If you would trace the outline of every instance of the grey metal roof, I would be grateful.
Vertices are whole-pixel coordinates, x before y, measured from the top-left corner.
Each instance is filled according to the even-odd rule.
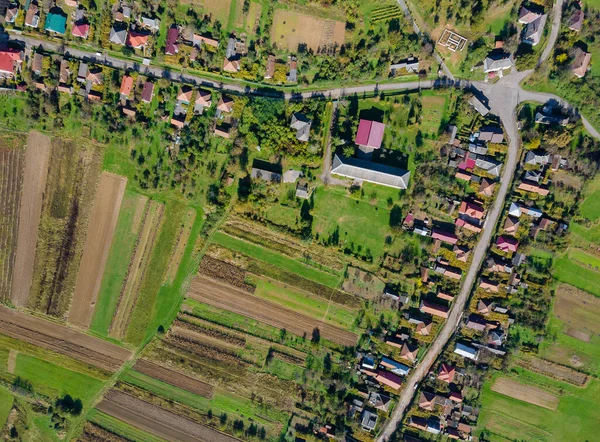
[[[308,142],[309,138],[312,121],[310,120],[304,115],[300,113],[294,113],[292,116],[290,127],[297,131],[296,137],[299,141]]]
[[[547,17],[547,13],[537,18],[526,26],[523,38],[523,42],[530,44],[534,46],[540,42],[543,31]]]
[[[510,69],[514,66],[514,62],[513,58],[511,54],[504,53],[501,55],[488,55],[484,61],[484,73],[492,72],[500,70]]]
[[[111,42],[117,44],[121,45],[125,45],[126,40],[127,36],[127,31],[123,29],[124,30],[117,30],[113,27],[111,29],[109,38]]]
[[[335,155],[331,172],[335,174],[356,179],[399,189],[407,189],[410,176],[410,172],[399,168],[354,158],[345,158]]]

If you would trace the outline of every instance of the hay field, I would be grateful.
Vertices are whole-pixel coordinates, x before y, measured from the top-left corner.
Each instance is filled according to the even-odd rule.
[[[545,408],[553,410],[557,409],[559,403],[559,399],[557,396],[535,387],[517,382],[509,378],[500,377],[496,380],[491,387],[492,391],[505,395],[518,400],[522,401]]]
[[[339,47],[345,42],[345,23],[342,21],[325,19],[302,13],[292,10],[280,9],[276,9],[273,20],[273,24],[271,34],[271,42],[282,48],[295,52],[300,45],[304,45],[315,52],[335,45]]]
[[[554,309],[554,313],[556,317],[569,326],[568,335],[588,343],[592,336],[600,333],[600,323],[598,319],[600,316],[600,299],[588,293],[566,284],[562,284],[557,288]]]

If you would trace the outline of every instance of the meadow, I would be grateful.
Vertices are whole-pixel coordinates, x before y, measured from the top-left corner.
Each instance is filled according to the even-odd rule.
[[[598,259],[588,254],[578,251],[569,250],[569,252],[554,261],[553,276],[558,280],[574,286],[600,297],[600,273],[585,266],[585,264],[593,266],[598,268]],[[577,264],[576,260],[583,263],[584,265]]]
[[[9,414],[12,408],[14,398],[13,397],[10,391],[0,386],[0,429],[3,428],[7,420]]]

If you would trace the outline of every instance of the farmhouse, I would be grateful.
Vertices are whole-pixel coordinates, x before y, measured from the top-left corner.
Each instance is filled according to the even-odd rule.
[[[418,402],[419,408],[429,411],[433,411],[435,404],[436,395],[435,393],[427,392],[423,392],[422,391]]]
[[[480,129],[478,137],[478,141],[483,141],[491,143],[499,144],[504,141],[504,136],[503,132],[501,128],[497,126],[485,126]]]
[[[402,169],[378,163],[352,158],[342,158],[336,154],[333,161],[331,173],[355,179],[361,181],[365,181],[399,189],[407,189],[411,172]]]
[[[543,166],[547,164],[551,161],[549,154],[544,152],[528,151],[525,157],[525,164],[532,165],[538,165]]]
[[[379,410],[386,412],[389,410],[391,399],[387,396],[383,394],[376,392],[371,392],[368,397],[368,401],[370,405]]]
[[[303,142],[308,142],[309,138],[312,121],[302,114],[297,112],[292,115],[290,127],[296,131],[296,139]]]
[[[490,111],[490,109],[488,105],[482,102],[479,98],[474,95],[469,99],[469,102],[475,109],[480,115],[485,117]]]
[[[544,14],[527,24],[526,29],[525,27],[523,38],[523,42],[531,45],[536,46],[540,41],[543,34],[544,27],[546,22],[547,16],[548,15]]]
[[[484,315],[488,315],[492,309],[493,303],[491,300],[487,299],[480,299],[477,303],[477,312]]]
[[[432,329],[433,323],[432,321],[426,320],[421,322],[416,326],[416,333],[423,336],[427,336],[430,335]]]
[[[527,24],[531,23],[536,20],[542,16],[542,14],[530,8],[528,8],[524,6],[522,6],[519,11],[519,20],[518,18],[519,23],[523,24]]]
[[[499,176],[502,165],[502,163],[496,160],[492,157],[486,156],[478,156],[475,163],[477,167],[485,171],[493,176]]]
[[[474,233],[478,233],[481,232],[482,228],[477,225],[471,223],[464,219],[460,218],[459,218],[455,220],[455,225],[460,228],[467,230]]]
[[[355,140],[357,145],[373,149],[380,149],[385,128],[385,124],[378,122],[369,120],[361,119],[359,123],[357,134]]]
[[[478,354],[478,350],[467,345],[461,343],[457,343],[454,352],[455,353],[466,358],[473,360],[477,360]]]
[[[482,332],[486,330],[487,326],[487,321],[482,317],[478,315],[472,314],[468,317],[468,319],[466,323],[466,327],[472,330],[479,331],[477,332]]]
[[[486,74],[493,73],[503,76],[503,70],[511,70],[514,66],[514,59],[512,54],[504,52],[502,49],[498,50],[496,49],[489,53],[485,59],[483,69]]]
[[[221,112],[229,113],[233,110],[234,100],[226,96],[222,96],[217,105],[217,111],[218,116]]]
[[[448,316],[449,311],[449,307],[445,305],[439,304],[424,300],[422,300],[420,306],[420,310],[421,312],[429,314],[446,319]]]
[[[8,48],[6,49],[0,50],[0,78],[12,78],[20,70],[22,62],[22,58],[23,54],[21,50]]]
[[[581,48],[577,47],[574,49],[575,53],[574,61],[571,66],[572,73],[579,78],[583,78],[586,74],[589,69],[592,54],[584,51]]]
[[[453,251],[455,254],[457,260],[461,262],[465,262],[466,263],[470,254],[470,250],[465,246],[461,246],[455,245],[453,249]]]
[[[140,22],[141,26],[151,31],[152,32],[159,30],[160,26],[160,21],[158,18],[154,18],[146,17],[142,16]]]
[[[465,216],[474,220],[481,221],[485,215],[485,211],[482,206],[473,202],[469,201],[462,201],[462,202],[459,208],[459,214]]]
[[[499,291],[499,285],[488,279],[484,278],[481,279],[478,289],[479,288],[489,292],[493,292],[495,293]]]

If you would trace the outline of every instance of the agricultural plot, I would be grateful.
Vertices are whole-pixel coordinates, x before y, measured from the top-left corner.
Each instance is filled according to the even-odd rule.
[[[397,5],[389,5],[373,10],[371,14],[371,22],[375,23],[385,21],[391,20],[395,18],[403,17],[403,12],[401,8]]]
[[[186,375],[168,368],[163,367],[147,360],[141,359],[136,363],[134,368],[141,373],[200,396],[210,398],[214,391],[213,387],[203,382],[197,380]]]
[[[538,388],[520,383],[508,378],[497,378],[490,388],[493,391],[527,403],[554,410],[558,407],[559,398],[552,394]]]
[[[294,52],[298,51],[298,48],[303,46],[316,52],[321,51],[329,51],[333,48],[339,48],[345,42],[345,23],[342,21],[320,18],[312,15],[305,14],[289,9],[284,9],[276,8],[273,20],[273,24],[271,34],[271,42],[281,48]]]
[[[84,442],[126,442],[129,440],[103,428],[101,426],[94,424],[88,421],[84,426],[83,432],[77,441]]]
[[[600,316],[600,298],[594,296],[565,284],[561,284],[556,291],[554,306],[554,315],[568,327],[566,331],[568,335],[579,339],[588,343],[593,336],[600,334],[600,323],[597,321]]]
[[[580,387],[585,385],[588,380],[588,376],[585,374],[567,367],[537,357],[522,355],[516,361],[517,365],[527,369],[561,381],[569,383]]]
[[[169,262],[169,266],[165,278],[165,282],[172,282],[176,275],[184,254],[193,225],[195,220],[196,212],[194,209],[189,209],[186,214],[178,235],[177,243],[172,256]]]
[[[7,390],[0,386],[0,431],[6,423],[8,417],[13,404],[13,397],[11,393]]]
[[[43,313],[63,318],[68,311],[82,254],[85,236],[100,172],[101,160],[101,148],[93,144],[80,146],[76,142],[53,138],[47,183],[44,194],[36,252],[33,280],[28,302],[29,307]]]
[[[165,439],[155,436],[150,433],[143,431],[107,414],[101,412],[96,409],[92,409],[88,414],[90,425],[110,433],[114,439],[109,439],[110,442],[125,442],[132,441],[155,442],[164,442]],[[83,437],[93,430],[88,430],[88,428],[84,427],[84,433]],[[99,442],[95,438],[89,442]]]
[[[586,218],[592,222],[596,222],[600,217],[600,177],[596,177],[586,186],[585,193],[585,198],[580,207],[580,212],[582,217]]]
[[[284,308],[254,296],[228,285],[203,276],[198,276],[192,283],[187,296],[198,301],[242,315],[252,318],[278,328],[283,329],[300,336],[304,334],[310,335],[315,328],[319,329],[322,337],[342,345],[351,346],[355,345],[358,337],[354,334]]]
[[[109,252],[117,222],[118,216],[126,185],[126,178],[104,172],[101,176],[95,202],[91,214],[89,227],[79,271],[76,281],[72,304],[69,313],[69,322],[77,326],[87,329],[91,321]]]
[[[600,269],[600,261],[598,258],[580,251],[569,249],[568,253],[559,258],[554,261],[553,276],[558,280],[571,285],[600,297]]]
[[[17,245],[11,299],[16,306],[27,306],[29,295],[32,282],[36,249],[41,212],[43,194],[46,184],[51,148],[51,142],[50,138],[37,132],[30,132],[28,137],[25,155],[25,167],[23,175],[23,187],[19,213]]]
[[[4,140],[0,140],[0,302],[10,299],[13,278],[15,271],[15,258],[19,220],[19,210],[21,198],[22,176],[24,160],[24,152],[15,146],[7,147]]]

